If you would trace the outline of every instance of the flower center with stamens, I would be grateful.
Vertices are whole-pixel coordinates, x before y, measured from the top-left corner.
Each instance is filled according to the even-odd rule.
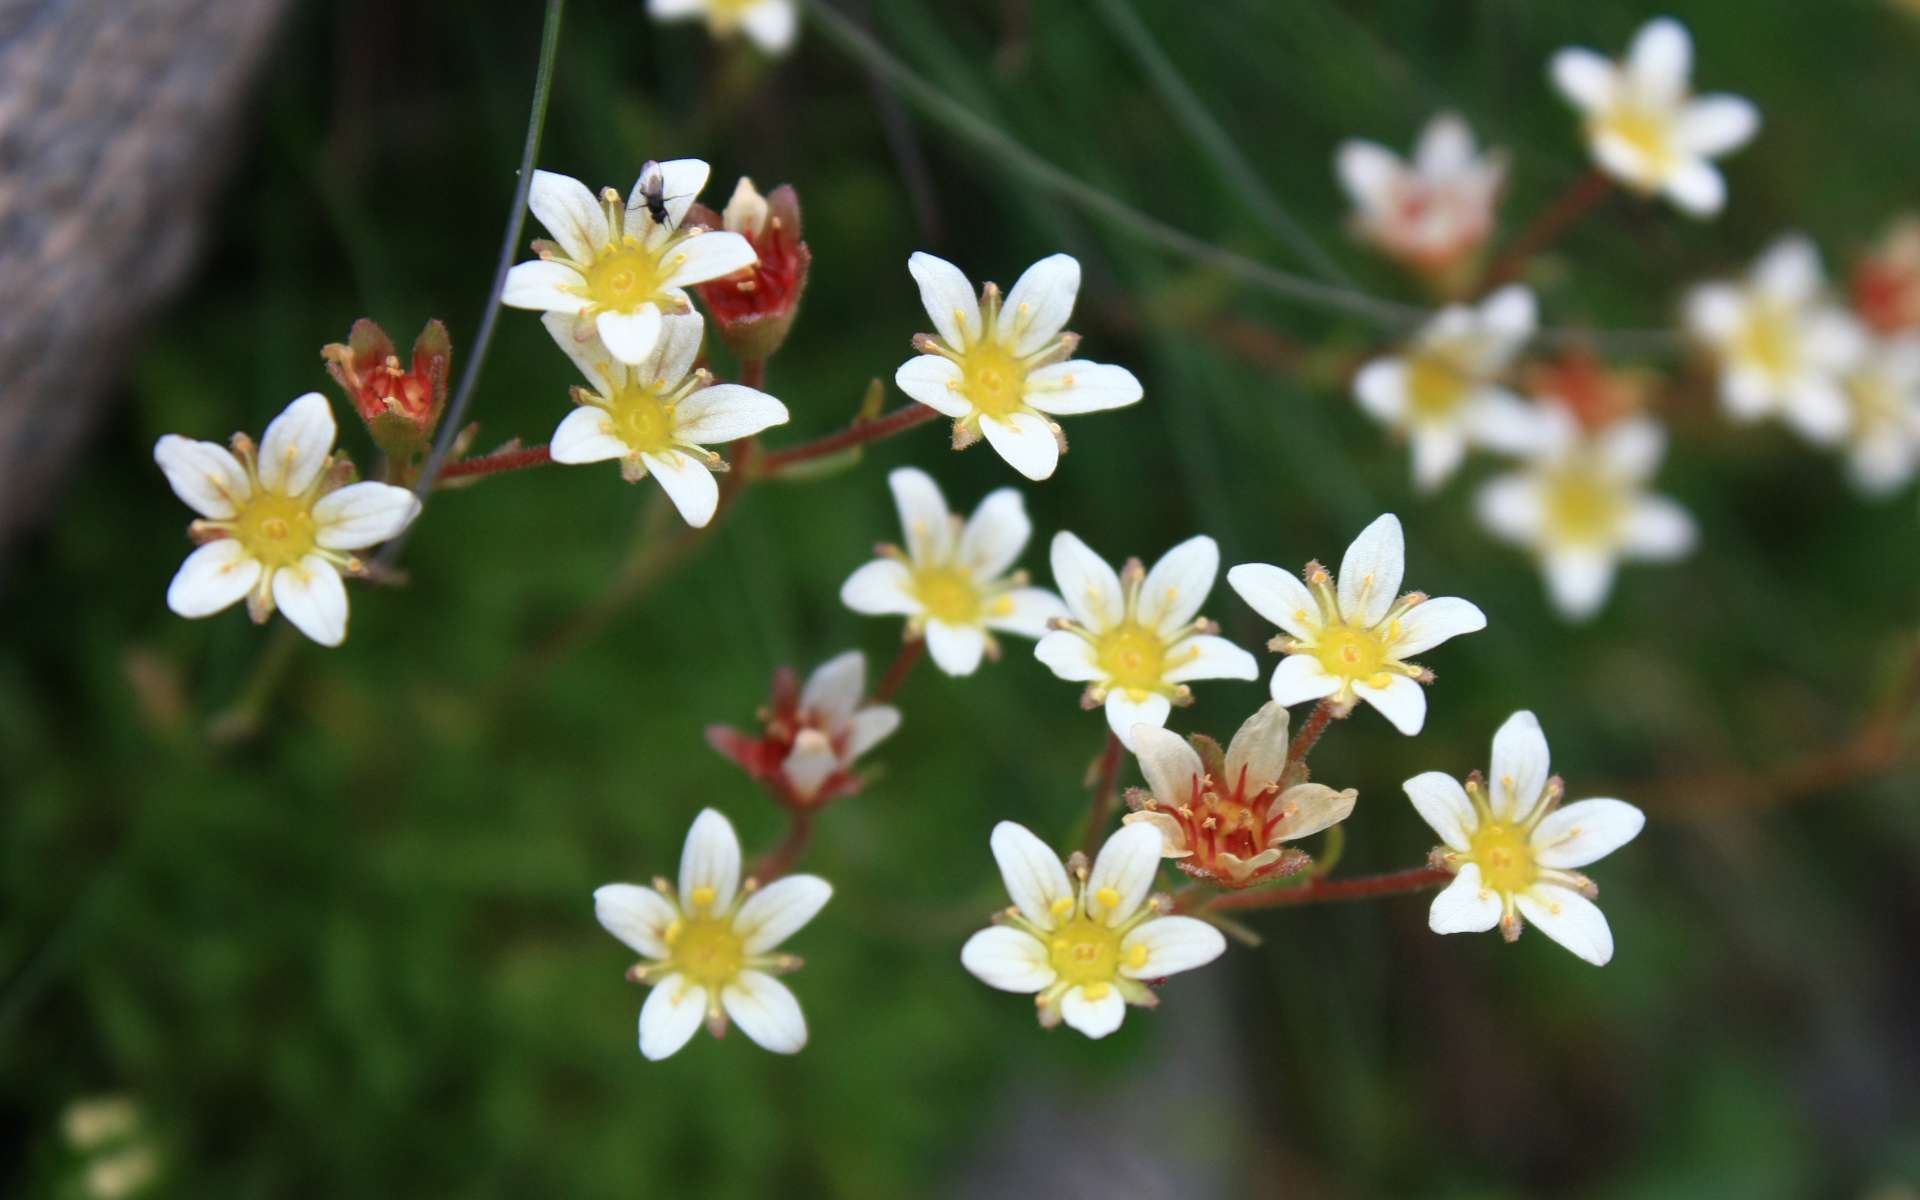
[[[588,294],[597,307],[615,311],[630,312],[657,298],[662,289],[666,275],[659,252],[647,250],[633,239],[627,239],[622,244],[603,250],[585,270]]]
[[[1096,646],[1096,661],[1112,685],[1133,692],[1152,692],[1161,686],[1165,668],[1166,644],[1158,634],[1132,621],[1125,621],[1097,639]]]
[[[1528,833],[1518,825],[1502,822],[1488,822],[1471,835],[1467,857],[1479,867],[1483,883],[1487,888],[1500,893],[1521,893],[1531,887],[1539,876]]]
[[[1641,173],[1645,182],[1655,183],[1671,172],[1678,159],[1673,140],[1674,123],[1669,113],[1659,109],[1624,104],[1613,107],[1599,122],[1598,132],[1611,135],[1628,144],[1643,158],[1644,166]]]
[[[315,548],[316,527],[306,498],[290,498],[257,491],[247,502],[234,522],[234,534],[250,556],[269,569],[293,565]]]
[[[913,572],[912,591],[932,618],[952,625],[969,625],[979,621],[982,605],[981,596],[971,577],[964,571],[951,567],[922,567]]]
[[[1088,985],[1089,999],[1098,999],[1093,990],[1113,980],[1120,965],[1121,931],[1101,924],[1086,916],[1079,916],[1052,933],[1049,944],[1051,964],[1062,980],[1072,985]]]
[[[675,405],[664,401],[652,390],[642,385],[628,384],[619,388],[613,398],[607,402],[616,435],[636,453],[659,453],[671,447],[676,426]]]
[[[1760,301],[1750,307],[1737,337],[1735,349],[1736,356],[1752,364],[1773,378],[1787,378],[1799,372],[1800,348],[1793,315],[1778,304]]]
[[[668,939],[672,966],[692,981],[710,988],[719,987],[731,981],[744,966],[745,953],[741,940],[734,931],[729,917],[702,916],[686,920],[669,931]]]
[[[1332,623],[1323,628],[1316,642],[1314,652],[1328,673],[1341,678],[1367,680],[1381,673],[1388,658],[1387,644],[1384,638],[1374,632],[1341,623]]]
[[[986,340],[967,351],[962,366],[962,388],[966,397],[981,414],[1003,419],[1024,407],[1026,368],[1017,358],[995,342]]]
[[[1607,546],[1614,543],[1625,512],[1625,501],[1619,488],[1610,481],[1586,469],[1570,468],[1556,473],[1547,482],[1545,502],[1545,518],[1550,541],[1574,545]]]
[[[1460,406],[1467,389],[1467,377],[1459,363],[1447,355],[1429,351],[1414,354],[1409,361],[1407,380],[1407,397],[1411,417],[1417,421],[1443,421],[1453,416]]]

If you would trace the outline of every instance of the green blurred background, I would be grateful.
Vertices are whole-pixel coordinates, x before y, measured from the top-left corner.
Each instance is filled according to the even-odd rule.
[[[1045,576],[1043,539],[1064,525],[1116,560],[1208,531],[1230,562],[1335,559],[1365,520],[1392,509],[1407,523],[1410,585],[1479,601],[1490,629],[1425,656],[1439,673],[1426,733],[1406,740],[1365,712],[1316,752],[1316,777],[1361,791],[1343,872],[1416,864],[1433,840],[1398,788],[1416,771],[1483,766],[1492,729],[1517,707],[1539,712],[1573,797],[1613,792],[1649,809],[1646,834],[1595,870],[1620,952],[1596,971],[1543,938],[1435,938],[1421,897],[1255,915],[1267,942],[1175,983],[1105,1043],[1036,1029],[1029,1002],[983,988],[958,967],[958,944],[1002,898],[985,837],[1005,817],[1063,845],[1076,835],[1102,724],[1018,645],[972,680],[917,673],[875,786],[827,815],[806,865],[835,882],[834,902],[794,941],[812,1044],[793,1060],[703,1037],[660,1065],[637,1055],[628,953],[592,920],[595,885],[672,871],[688,821],[707,804],[729,813],[754,853],[779,837],[782,816],[700,736],[708,722],[750,723],[773,668],[864,647],[877,673],[897,647],[897,626],[842,610],[838,583],[896,528],[882,474],[903,462],[930,468],[959,507],[1015,477],[986,447],[954,456],[939,425],[879,445],[857,469],[810,484],[756,486],[688,564],[542,672],[518,665],[605,591],[650,525],[651,486],[624,487],[613,468],[541,470],[438,496],[408,546],[409,587],[355,589],[352,638],[335,653],[302,644],[255,740],[213,746],[206,723],[241,694],[269,638],[238,612],[184,623],[162,602],[188,519],[150,460],[157,435],[255,432],[299,392],[330,389],[316,351],[368,314],[401,339],[439,315],[463,353],[488,284],[537,54],[540,8],[362,2],[301,5],[277,48],[197,278],[147,334],[121,404],[68,481],[54,517],[8,564],[0,680],[0,1193],[73,1195],[59,1114],[87,1095],[134,1096],[180,1195],[1900,1196],[1920,1178],[1915,772],[1825,769],[1910,665],[1920,576],[1912,494],[1870,505],[1846,489],[1839,464],[1772,428],[1730,432],[1706,415],[1697,374],[1664,393],[1684,410],[1662,486],[1698,515],[1705,544],[1679,566],[1627,569],[1601,619],[1573,628],[1552,617],[1531,564],[1478,531],[1470,503],[1484,460],[1427,503],[1411,495],[1405,454],[1353,407],[1331,366],[1378,345],[1377,331],[1264,297],[1090,221],[899,106],[815,29],[783,63],[647,20],[639,0],[572,0],[541,164],[624,189],[647,157],[706,157],[718,205],[739,173],[800,189],[815,266],[800,323],[768,382],[795,414],[773,445],[836,429],[926,324],[903,263],[924,247],[1005,285],[1040,254],[1068,249],[1087,269],[1075,327],[1093,358],[1127,364],[1147,386],[1143,405],[1067,424],[1073,447],[1054,480],[1024,488],[1039,534],[1025,561]],[[1133,3],[1133,10],[1270,189],[1370,292],[1417,301],[1406,281],[1347,241],[1330,155],[1347,135],[1407,146],[1433,111],[1452,106],[1515,156],[1502,227],[1510,233],[1586,167],[1571,115],[1544,83],[1546,57],[1566,43],[1616,51],[1653,9],[1629,3]],[[1888,3],[1673,3],[1697,38],[1697,84],[1753,97],[1767,126],[1728,166],[1730,210],[1710,225],[1616,198],[1535,267],[1551,324],[1658,327],[1689,281],[1739,268],[1779,230],[1805,228],[1842,265],[1917,195],[1920,21]],[[888,0],[859,15],[915,70],[1042,155],[1161,219],[1277,266],[1298,267],[1221,180],[1096,5]],[[531,314],[507,312],[473,408],[482,446],[549,435],[574,378]],[[1226,734],[1264,697],[1263,685],[1207,683],[1174,727]],[[1230,352],[1212,330],[1248,322],[1308,348],[1292,372]],[[1270,633],[1222,586],[1207,610],[1244,646]],[[341,403],[344,445],[367,467],[373,452]]]

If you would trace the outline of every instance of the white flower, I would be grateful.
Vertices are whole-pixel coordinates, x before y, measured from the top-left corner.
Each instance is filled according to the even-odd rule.
[[[1356,375],[1353,388],[1361,407],[1376,419],[1408,437],[1412,447],[1414,480],[1422,491],[1432,491],[1458,468],[1471,442],[1509,453],[1526,453],[1536,438],[1531,411],[1499,380],[1535,329],[1536,307],[1532,291],[1517,283],[1492,294],[1477,309],[1458,305],[1446,307],[1426,325],[1406,353],[1369,362]]]
[[[154,456],[176,495],[202,517],[190,525],[190,535],[199,543],[173,578],[166,597],[170,608],[182,617],[201,618],[221,611],[245,597],[252,620],[263,623],[277,608],[307,637],[327,647],[341,644],[347,632],[348,603],[341,575],[361,572],[362,562],[352,554],[399,535],[420,511],[420,501],[406,489],[373,482],[351,483],[352,465],[331,456],[337,430],[328,402],[317,392],[296,398],[267,428],[257,453],[251,439],[236,433],[231,452],[216,444],[167,434],[156,443]]]
[[[1504,185],[1507,162],[1504,152],[1477,153],[1471,128],[1457,115],[1443,112],[1427,123],[1409,163],[1379,143],[1356,139],[1343,142],[1336,153],[1336,173],[1355,207],[1353,222],[1357,234],[1387,254],[1421,270],[1443,272],[1466,260],[1485,243],[1493,228],[1494,210]]]
[[[577,465],[619,459],[623,476],[631,483],[652,475],[690,526],[704,527],[717,509],[718,489],[712,471],[726,469],[719,455],[704,447],[747,437],[788,420],[788,409],[775,397],[738,384],[714,384],[705,369],[694,369],[705,325],[696,313],[667,316],[652,349],[635,365],[618,360],[589,328],[578,338],[569,317],[549,312],[542,321],[593,387],[571,389],[577,408],[559,423],[549,447],[554,462]]]
[[[1508,942],[1518,938],[1525,919],[1579,957],[1600,966],[1613,956],[1613,940],[1606,918],[1591,901],[1598,889],[1575,869],[1593,863],[1633,839],[1645,825],[1642,811],[1618,799],[1591,799],[1561,807],[1563,782],[1549,775],[1549,748],[1533,713],[1514,713],[1496,733],[1492,744],[1491,785],[1475,771],[1463,785],[1444,772],[1427,772],[1406,781],[1403,786],[1414,807],[1445,843],[1435,860],[1456,874],[1456,879],[1433,900],[1429,925],[1435,933],[1480,932],[1499,927]]]
[[[1876,342],[1846,381],[1851,419],[1848,435],[1850,473],[1856,487],[1865,494],[1882,497],[1909,483],[1920,463],[1920,336],[1912,334]]]
[[[1483,524],[1497,536],[1531,550],[1539,561],[1556,608],[1569,620],[1582,620],[1596,613],[1608,595],[1618,559],[1668,561],[1687,555],[1696,541],[1696,527],[1686,511],[1667,497],[1646,494],[1645,487],[1663,457],[1665,440],[1661,427],[1646,418],[1625,418],[1592,435],[1582,434],[1566,414],[1554,411],[1543,419],[1549,432],[1543,454],[1525,469],[1490,480],[1479,493],[1478,508]]]
[[[741,32],[769,55],[780,56],[791,48],[797,33],[798,16],[794,0],[648,0],[648,14],[660,21],[704,19],[713,37],[723,40]]]
[[[1224,936],[1211,925],[1191,917],[1162,915],[1171,905],[1165,897],[1148,898],[1161,857],[1161,834],[1150,825],[1125,826],[1106,841],[1089,872],[1083,856],[1075,853],[1067,868],[1048,846],[1022,825],[1002,820],[993,830],[989,843],[1014,906],[995,916],[996,924],[971,936],[960,953],[963,966],[981,981],[1003,991],[1035,995],[1040,1023],[1049,1029],[1062,1021],[1091,1038],[1103,1038],[1121,1025],[1127,1003],[1150,1008],[1159,1002],[1147,982],[1207,964],[1226,950]]]
[[[1686,28],[1670,18],[1656,18],[1640,28],[1624,61],[1617,64],[1587,49],[1562,49],[1551,61],[1551,75],[1560,92],[1582,112],[1592,155],[1604,172],[1645,195],[1664,194],[1685,212],[1702,217],[1718,213],[1725,201],[1725,180],[1709,160],[1730,153],[1750,140],[1759,127],[1759,111],[1745,99],[1725,93],[1693,97],[1689,88],[1692,48]]]
[[[1842,377],[1857,363],[1865,347],[1865,334],[1856,320],[1826,298],[1819,253],[1808,239],[1794,234],[1778,240],[1755,264],[1744,284],[1712,283],[1696,287],[1686,300],[1687,321],[1693,335],[1713,351],[1720,364],[1720,396],[1726,413],[1743,422],[1778,414],[1810,441],[1831,446],[1845,436],[1849,409]]]
[[[575,318],[577,339],[595,332],[619,360],[636,365],[645,359],[660,336],[665,314],[690,311],[686,287],[725,276],[758,261],[751,244],[738,233],[680,226],[710,169],[698,159],[645,164],[629,198],[623,203],[615,189],[605,189],[598,199],[577,179],[537,170],[529,193],[529,207],[557,242],[535,241],[538,261],[520,263],[510,270],[501,303]]]
[[[814,875],[788,875],[760,888],[751,877],[741,884],[741,847],[728,819],[708,808],[695,819],[683,848],[677,888],[658,878],[651,889],[629,884],[607,884],[594,892],[597,919],[613,935],[642,956],[627,977],[652,988],[638,1018],[639,1049],[650,1061],[666,1058],[684,1046],[704,1020],[714,1037],[724,1034],[729,1018],[759,1046],[782,1055],[797,1052],[807,1041],[806,1021],[792,992],[772,976],[799,968],[800,959],[775,952],[778,946],[812,919],[831,897],[831,885]]]
[[[1421,593],[1399,594],[1405,563],[1404,534],[1397,516],[1386,513],[1364,529],[1348,547],[1336,580],[1317,562],[1307,564],[1304,583],[1288,572],[1268,564],[1240,564],[1228,571],[1228,583],[1252,609],[1284,631],[1269,645],[1285,653],[1270,681],[1271,698],[1283,707],[1326,698],[1343,717],[1364,699],[1405,735],[1419,733],[1428,708],[1422,684],[1432,682],[1432,672],[1406,659],[1456,636],[1485,629],[1486,617],[1476,605],[1458,597],[1429,598]]]
[[[934,662],[949,675],[971,675],[984,655],[998,656],[993,630],[1030,638],[1043,637],[1053,619],[1067,616],[1066,606],[1051,591],[1027,586],[1025,572],[1011,570],[1032,535],[1021,494],[1009,487],[990,492],[965,523],[950,512],[936,482],[922,470],[901,467],[888,476],[901,521],[906,547],[881,546],[881,557],[853,572],[841,589],[842,602],[859,614],[907,616],[909,637],[925,637]]]
[[[911,256],[908,264],[938,335],[918,334],[913,342],[920,355],[901,365],[894,380],[904,393],[954,420],[954,447],[963,448],[984,436],[1007,463],[1031,480],[1050,477],[1064,448],[1064,437],[1049,416],[1074,415],[1133,404],[1143,397],[1139,381],[1125,368],[1071,358],[1079,336],[1063,332],[1080,286],[1080,266],[1070,255],[1054,254],[1028,267],[1003,302],[995,284],[987,283],[977,299],[970,281],[955,265],[922,251]]]
[[[902,718],[898,709],[889,705],[863,703],[866,693],[866,659],[858,650],[844,652],[816,668],[800,690],[793,712],[774,716],[787,720],[788,728],[776,732],[791,737],[790,747],[778,770],[793,798],[803,803],[815,803],[828,796],[855,791],[859,785],[852,773],[856,760],[896,730]]]
[[[1258,664],[1251,654],[1218,635],[1214,624],[1197,616],[1218,575],[1219,551],[1212,537],[1196,536],[1170,549],[1148,572],[1137,559],[1129,559],[1120,575],[1073,533],[1062,531],[1052,540],[1051,563],[1056,587],[1071,614],[1036,644],[1035,656],[1061,679],[1088,683],[1082,703],[1088,707],[1104,704],[1110,729],[1130,750],[1136,725],[1163,726],[1173,705],[1192,701],[1188,681],[1221,678],[1253,680],[1258,678]]]

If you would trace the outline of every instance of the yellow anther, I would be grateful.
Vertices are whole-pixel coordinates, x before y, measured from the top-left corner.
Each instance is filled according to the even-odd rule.
[[[1118,907],[1121,899],[1120,894],[1114,889],[1110,887],[1104,887],[1095,892],[1095,898],[1101,907],[1110,911]]]
[[[1056,916],[1064,916],[1073,910],[1073,902],[1071,898],[1063,896],[1054,900],[1050,906],[1051,913]]]
[[[1133,969],[1140,969],[1146,966],[1150,956],[1147,946],[1143,943],[1137,943],[1127,951],[1127,965]]]
[[[1110,984],[1103,982],[1094,982],[1083,986],[1083,995],[1088,1002],[1097,1002],[1104,999],[1111,989]]]
[[[715,889],[710,886],[702,885],[694,888],[690,897],[692,905],[697,908],[705,908],[713,904],[717,896]]]

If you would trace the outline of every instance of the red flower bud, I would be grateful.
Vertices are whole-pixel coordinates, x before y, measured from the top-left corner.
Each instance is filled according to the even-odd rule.
[[[797,195],[791,185],[782,185],[763,199],[748,179],[742,178],[722,214],[695,204],[688,219],[710,227],[721,227],[744,236],[758,253],[759,262],[723,278],[695,286],[729,350],[744,361],[765,361],[784,343],[806,283],[811,253],[802,238],[801,218]]]
[[[1897,222],[1879,246],[1857,266],[1853,279],[1854,305],[1863,319],[1878,333],[1889,335],[1920,330],[1920,218],[1908,217]]]
[[[332,343],[321,349],[328,371],[353,403],[374,440],[392,461],[389,475],[410,473],[418,457],[430,442],[445,407],[452,349],[445,326],[438,320],[429,321],[414,343],[410,364],[403,365],[390,338],[375,321],[364,318],[354,323],[347,344]]]

